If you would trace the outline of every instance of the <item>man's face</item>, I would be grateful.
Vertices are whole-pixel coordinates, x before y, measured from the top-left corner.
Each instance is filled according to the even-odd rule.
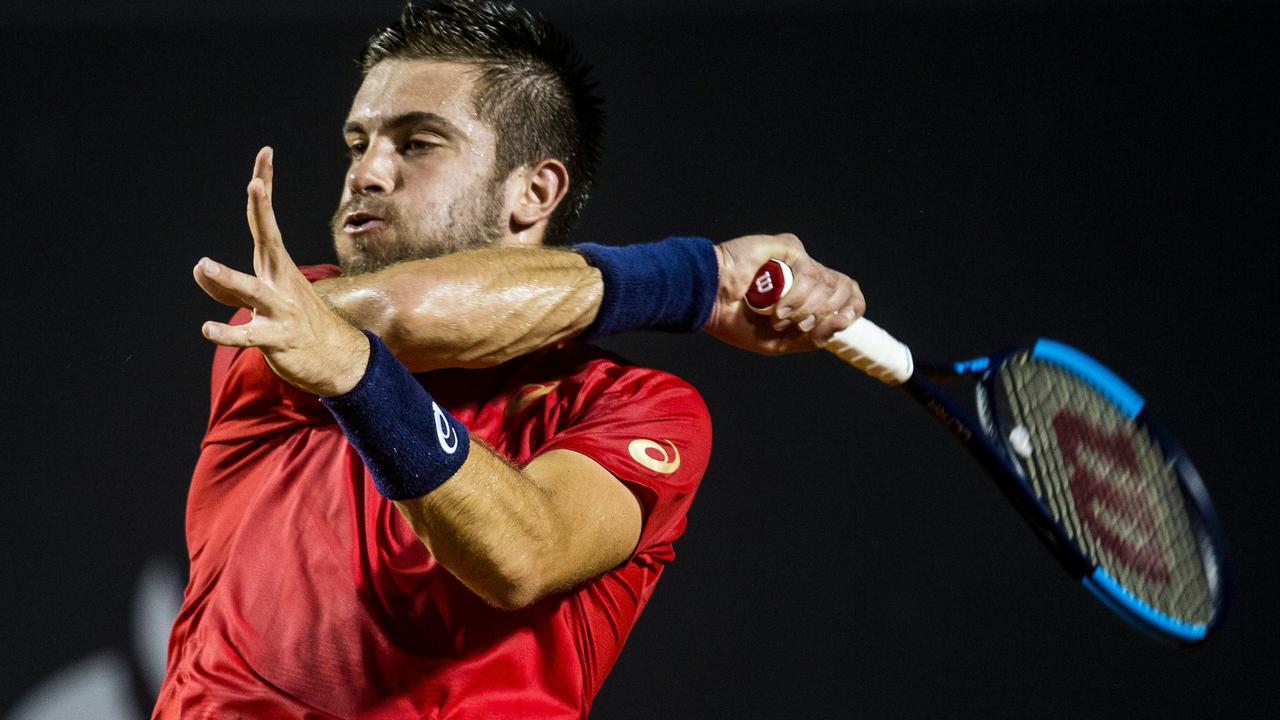
[[[491,128],[476,117],[471,99],[476,69],[471,65],[423,60],[385,60],[369,71],[354,99],[344,130],[344,137],[352,158],[338,209],[331,222],[338,260],[348,274],[372,271],[403,260],[433,257],[496,242],[505,232],[502,178],[494,178],[495,136]]]

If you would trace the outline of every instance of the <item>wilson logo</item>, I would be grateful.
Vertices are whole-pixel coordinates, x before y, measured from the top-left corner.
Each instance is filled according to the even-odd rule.
[[[757,291],[763,294],[768,293],[773,290],[775,286],[771,274],[766,272],[759,275],[755,280],[755,286]]]
[[[447,417],[444,412],[434,401],[432,404],[436,431],[439,444],[442,450],[447,454],[452,455],[456,450],[458,446],[459,438],[458,434],[448,422]]]
[[[670,447],[671,453],[667,453],[667,448],[652,440],[646,439],[634,439],[629,445],[628,450],[631,456],[637,463],[650,470],[663,474],[672,474],[679,468],[681,460],[678,450],[670,440],[663,440]]]
[[[1169,571],[1159,545],[1156,520],[1147,494],[1141,486],[1141,472],[1131,438],[1122,430],[1113,434],[1107,434],[1074,412],[1063,410],[1053,417],[1052,425],[1067,466],[1071,472],[1069,487],[1078,514],[1096,541],[1113,555],[1120,564],[1151,581],[1166,584],[1170,581]]]

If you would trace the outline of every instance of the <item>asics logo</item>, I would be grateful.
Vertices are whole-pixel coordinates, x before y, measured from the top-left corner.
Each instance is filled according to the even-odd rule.
[[[632,458],[638,463],[644,467],[655,472],[666,474],[674,473],[679,467],[681,462],[678,450],[670,440],[663,440],[670,448],[672,453],[667,453],[667,448],[652,440],[640,438],[630,442],[628,450]],[[650,453],[657,453],[656,457]]]
[[[432,402],[436,432],[439,444],[444,452],[451,455],[455,452],[458,446],[459,438],[457,433],[454,429],[448,422],[447,417],[442,409],[434,402]]]

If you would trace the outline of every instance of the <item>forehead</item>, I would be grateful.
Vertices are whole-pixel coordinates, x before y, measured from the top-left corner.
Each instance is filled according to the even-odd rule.
[[[390,118],[413,112],[427,112],[437,114],[469,133],[482,124],[475,113],[472,92],[477,74],[475,66],[462,63],[427,60],[411,60],[389,59],[378,63],[368,72],[355,96],[347,119],[371,128]]]

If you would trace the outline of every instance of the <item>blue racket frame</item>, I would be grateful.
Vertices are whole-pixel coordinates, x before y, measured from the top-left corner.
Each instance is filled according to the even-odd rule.
[[[1035,533],[1071,575],[1118,616],[1148,635],[1188,645],[1200,644],[1220,624],[1227,606],[1227,571],[1224,535],[1202,480],[1183,449],[1148,415],[1144,398],[1103,364],[1067,344],[1041,337],[1032,342],[1006,349],[992,355],[943,365],[918,364],[916,374],[901,387],[930,411],[970,452],[989,473]],[[992,404],[996,368],[1013,355],[1029,350],[1032,357],[1068,370],[1116,405],[1124,414],[1145,428],[1174,467],[1205,567],[1214,609],[1209,623],[1194,624],[1170,617],[1130,593],[1102,568],[1093,563],[1060,526],[1032,490],[1032,485],[1010,447]],[[977,378],[976,402],[980,421],[975,421],[961,405],[933,382],[967,376]]]

